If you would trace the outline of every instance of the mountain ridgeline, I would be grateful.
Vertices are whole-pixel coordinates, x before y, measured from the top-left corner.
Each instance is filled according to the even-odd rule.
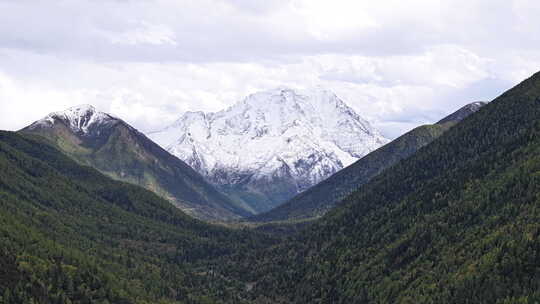
[[[236,206],[230,199],[205,181],[203,177],[186,164],[161,148],[141,133],[123,121],[111,115],[98,111],[91,106],[84,105],[71,108],[62,112],[55,112],[23,129],[20,133],[41,135],[50,140],[59,149],[82,164],[91,166],[116,179],[139,185],[152,191],[165,198],[187,213],[201,219],[214,220],[234,219],[250,214]]]
[[[327,179],[299,194],[287,202],[267,212],[249,218],[250,221],[260,222],[298,220],[312,219],[320,216],[327,212],[352,192],[391,166],[415,153],[421,148],[440,136],[451,127],[486,104],[485,102],[475,102],[464,106],[435,124],[418,127],[365,156],[351,165],[339,171]]]

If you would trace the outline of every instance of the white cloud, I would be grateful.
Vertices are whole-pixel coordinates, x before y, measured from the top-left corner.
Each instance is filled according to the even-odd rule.
[[[0,129],[16,130],[25,126],[32,121],[41,118],[45,113],[52,112],[52,109],[62,109],[74,103],[84,103],[87,99],[84,92],[80,91],[56,90],[45,87],[29,85],[19,81],[15,80],[0,72],[0,104],[1,114]]]
[[[367,13],[366,8],[367,2],[343,0],[325,1],[307,1],[294,1],[291,4],[292,11],[297,14],[296,18],[305,24],[307,32],[311,34],[315,39],[325,41],[338,41],[355,32],[370,28],[375,28],[378,24],[374,18]]]
[[[116,35],[105,32],[104,36],[110,40],[114,44],[123,44],[134,45],[141,44],[160,45],[169,44],[175,46],[178,44],[176,40],[174,31],[165,25],[157,24],[153,24],[143,21],[133,24],[134,29],[132,29]]]

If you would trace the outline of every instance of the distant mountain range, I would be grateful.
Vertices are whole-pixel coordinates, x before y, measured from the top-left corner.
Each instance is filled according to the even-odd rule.
[[[204,178],[185,163],[164,150],[141,133],[122,120],[109,114],[98,111],[90,105],[82,105],[59,112],[55,112],[21,130],[21,133],[36,134],[46,137],[58,148],[82,164],[89,165],[118,180],[129,182],[151,190],[170,201],[185,212],[195,217],[207,220],[215,220],[234,219],[251,214],[236,205],[225,195],[206,182]]]
[[[169,153],[141,133],[117,117],[98,111],[90,105],[83,105],[52,113],[19,131],[44,136],[65,153],[81,163],[91,166],[116,179],[139,185],[155,192],[192,216],[209,221],[234,220],[265,212],[249,219],[255,221],[276,221],[312,218],[325,213],[350,192],[399,160],[407,157],[438,136],[450,126],[478,109],[484,103],[471,103],[432,126],[422,126],[369,154],[369,152],[387,141],[333,93],[320,89],[302,93],[288,89],[277,89],[251,95],[243,101],[224,111],[216,113],[187,112],[175,124],[149,136],[162,142],[179,134],[180,138],[168,147]],[[345,166],[367,152],[362,159],[340,171]],[[186,160],[194,169],[172,154]],[[335,173],[329,180],[323,180]]]
[[[351,193],[386,169],[417,152],[421,148],[433,141],[454,125],[487,104],[486,102],[473,102],[463,107],[434,124],[421,126],[414,129],[369,154],[304,192],[299,194],[287,202],[267,212],[251,217],[250,221],[275,221],[298,220],[313,218],[323,215]]]
[[[148,136],[174,155],[186,162],[244,208],[254,214],[266,211],[281,204],[295,195],[302,192],[388,142],[383,136],[332,92],[318,88],[301,91],[285,88],[280,88],[253,94],[229,108],[216,113],[188,112],[171,125],[159,131],[149,133]]]

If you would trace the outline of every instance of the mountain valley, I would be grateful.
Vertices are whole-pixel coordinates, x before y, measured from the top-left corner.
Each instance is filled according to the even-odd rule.
[[[156,194],[137,185],[88,166],[81,151],[99,153],[101,147],[109,146],[119,120],[104,114],[75,115],[85,120],[65,119],[57,113],[19,132],[0,132],[0,270],[1,303],[10,303],[352,303],[533,303],[540,300],[540,174],[540,72],[486,104],[472,103],[433,125],[422,127],[381,148],[392,147],[387,152],[398,151],[391,165],[382,165],[376,174],[362,181],[362,170],[351,170],[377,150],[345,169],[351,180],[363,186],[354,188],[338,179],[326,191],[337,191],[335,207],[316,220],[282,234],[273,234],[247,227],[214,225],[192,218]],[[286,232],[290,217],[285,222],[272,224]]]
[[[540,2],[523,0],[369,1],[315,1],[311,0],[83,1],[0,1],[0,257],[0,304],[540,304],[540,38]]]

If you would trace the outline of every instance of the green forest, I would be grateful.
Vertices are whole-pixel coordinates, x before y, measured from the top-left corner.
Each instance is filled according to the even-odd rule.
[[[203,223],[184,214],[178,209],[149,191],[130,184],[114,181],[91,168],[80,165],[39,139],[8,132],[0,132],[0,204],[0,241],[2,245],[2,266],[1,285],[4,303],[111,303],[151,303],[162,300],[166,302],[203,302],[206,297],[236,301],[237,296],[229,291],[238,288],[233,283],[216,276],[207,266],[207,259],[240,251],[255,250],[254,246],[269,246],[277,240],[251,231],[231,230]]]

